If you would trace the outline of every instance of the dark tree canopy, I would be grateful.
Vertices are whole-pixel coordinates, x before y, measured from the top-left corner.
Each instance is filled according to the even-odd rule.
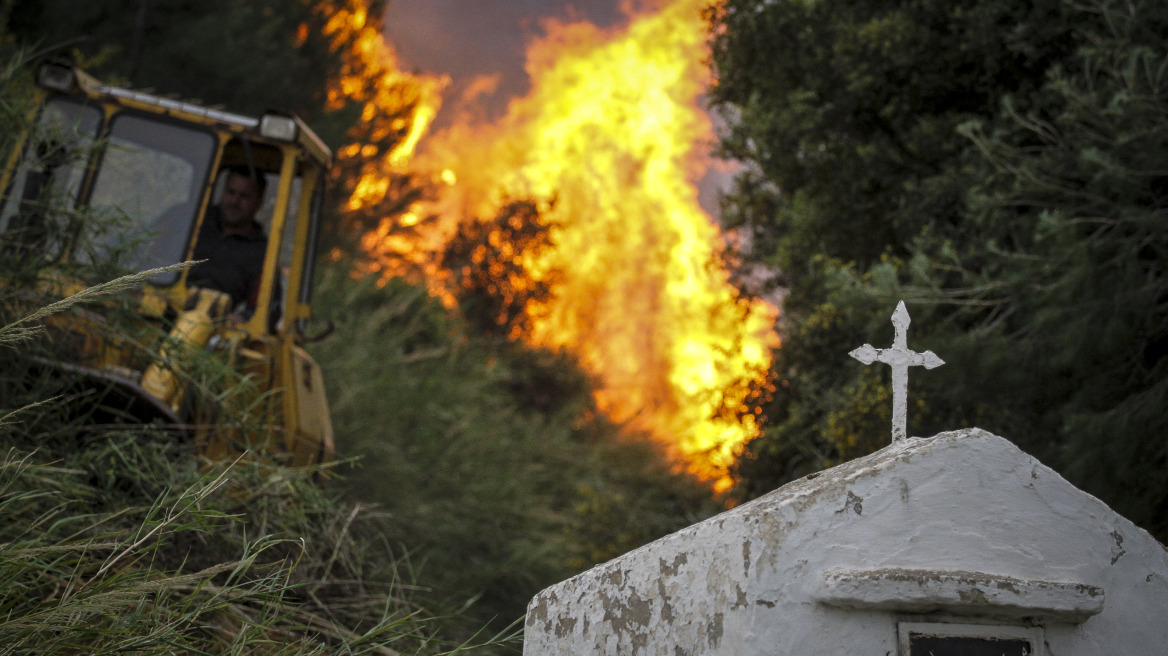
[[[174,0],[104,0],[100,2],[78,2],[67,0],[14,0],[8,15],[8,30],[29,45],[55,55],[80,54],[82,64],[101,79],[221,105],[233,111],[257,115],[274,108],[292,111],[309,120],[320,116],[324,109],[327,84],[339,66],[339,54],[331,52],[322,28],[328,12],[321,10],[322,3],[305,0],[247,0],[227,3]]]
[[[910,394],[910,435],[928,435],[938,430],[978,425],[1008,437],[1162,538],[1168,533],[1167,414],[1168,292],[1164,276],[1168,223],[1168,106],[1164,91],[1168,76],[1168,9],[1162,3],[1058,0],[915,3],[727,0],[713,15],[714,100],[733,119],[722,148],[751,166],[725,204],[728,219],[754,237],[748,260],[775,267],[786,293],[769,427],[740,463],[741,492],[749,497],[799,475],[878,448],[887,442],[890,403],[886,373],[854,363],[845,354],[859,344],[892,339],[889,317],[898,297],[908,300],[917,350],[934,349],[949,365],[914,378]]]
[[[869,266],[885,254],[907,255],[909,242],[925,229],[951,234],[959,230],[966,179],[960,167],[969,143],[954,132],[963,121],[993,115],[1005,95],[1028,96],[1042,83],[1044,72],[1070,49],[1069,29],[1058,0],[958,2],[846,2],[838,0],[759,2],[751,0],[728,0],[715,17],[722,29],[713,42],[716,83],[712,98],[735,119],[723,144],[724,154],[756,164],[758,174],[780,192],[776,211],[765,216],[732,214],[732,218],[759,230],[780,233],[778,265],[791,275],[814,255],[823,254]]]

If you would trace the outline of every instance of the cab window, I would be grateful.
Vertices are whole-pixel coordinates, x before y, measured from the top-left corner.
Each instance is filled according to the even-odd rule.
[[[53,258],[57,249],[63,242],[66,221],[58,221],[48,207],[71,208],[77,204],[88,158],[101,121],[101,114],[97,107],[63,99],[55,99],[46,103],[33,130],[29,134],[23,158],[0,205],[0,234],[6,243],[44,249],[44,255]]]
[[[195,222],[217,142],[211,133],[145,116],[122,114],[113,118],[88,205],[96,212],[88,236],[99,253],[116,259],[124,268],[138,270],[174,264],[183,260]],[[176,272],[154,276],[153,283],[161,285],[171,285],[180,275]]]

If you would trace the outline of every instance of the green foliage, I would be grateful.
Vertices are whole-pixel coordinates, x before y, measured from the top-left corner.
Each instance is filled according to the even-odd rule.
[[[733,229],[747,233],[754,249],[743,257],[778,271],[774,283],[784,288],[780,329],[783,343],[774,360],[777,390],[765,412],[770,420],[762,438],[751,444],[739,467],[739,493],[752,496],[798,476],[875,448],[887,426],[881,405],[871,401],[888,373],[873,374],[845,355],[858,345],[892,337],[888,319],[898,297],[908,297],[914,317],[914,345],[941,351],[923,328],[929,321],[900,285],[910,278],[918,250],[925,249],[928,272],[945,244],[965,242],[972,231],[963,209],[977,152],[956,128],[979,117],[992,117],[1004,96],[1026,97],[1041,85],[1045,71],[1072,48],[1072,27],[1058,1],[947,3],[728,0],[713,11],[713,101],[731,120],[722,144],[724,154],[751,164],[724,205],[723,217]],[[926,412],[910,419],[910,430],[918,435],[943,422]],[[965,417],[965,404],[949,415]]]
[[[784,306],[782,347],[775,352],[774,370],[779,373],[773,400],[766,406],[767,422],[762,436],[749,444],[746,454],[736,465],[736,493],[748,499],[760,495],[787,481],[875,450],[888,438],[891,414],[887,372],[866,368],[845,355],[866,341],[878,345],[892,342],[893,331],[888,319],[895,304],[896,270],[892,262],[884,262],[865,274],[858,274],[856,266],[820,256],[809,263],[809,275],[803,277],[805,297],[819,301],[800,308],[798,320],[794,319],[791,299]],[[914,347],[923,348],[920,334],[913,334]]]
[[[750,257],[778,267],[789,290],[784,304],[783,345],[775,362],[780,381],[769,428],[740,466],[747,494],[880,446],[861,437],[887,434],[886,372],[872,372],[842,355],[861,343],[891,339],[888,317],[898,297],[910,301],[913,347],[940,353],[948,366],[911,377],[910,434],[974,424],[1006,436],[1162,538],[1168,534],[1168,457],[1155,436],[1164,433],[1165,258],[1165,132],[1168,116],[1163,91],[1168,59],[1163,38],[1168,12],[1154,2],[943,3],[939,5],[769,2],[728,1],[716,18],[724,29],[714,41],[719,100],[737,117],[725,147],[757,165],[727,203],[731,214],[765,249]],[[778,75],[760,75],[762,61],[777,62]],[[752,54],[769,38],[771,53]]]
[[[810,258],[820,254],[869,266],[887,251],[903,257],[910,241],[926,227],[946,234],[959,229],[964,181],[959,163],[966,144],[953,129],[970,118],[991,114],[1005,93],[1024,93],[1040,84],[1044,70],[1067,49],[1068,29],[1057,0],[916,3],[782,0],[727,0],[713,16],[718,26],[712,44],[716,83],[711,94],[716,106],[724,108],[733,120],[721,146],[725,154],[757,166],[757,177],[747,178],[748,187],[764,187],[762,195],[745,188],[729,206],[728,219],[759,233],[779,249],[778,265],[786,276],[802,276]],[[758,197],[768,200],[770,212],[741,214],[734,209],[753,210]]]
[[[456,598],[479,594],[471,616],[508,623],[522,616],[527,601],[537,591],[583,569],[716,512],[708,490],[685,475],[672,473],[660,451],[644,439],[624,437],[593,405],[590,383],[567,356],[477,335],[423,290],[395,278],[381,288],[372,280],[353,281],[342,267],[329,267],[317,291],[319,312],[338,318],[338,334],[314,347],[314,356],[328,367],[327,381],[340,454],[360,457],[355,470],[345,476],[350,495],[379,503],[387,518],[387,538],[417,549],[420,581]]]
[[[1039,111],[1022,111],[1013,102],[1004,107],[1006,119],[994,125],[970,124],[965,131],[987,159],[986,174],[972,201],[973,216],[994,243],[968,259],[997,260],[968,277],[971,287],[989,278],[1003,286],[988,298],[996,302],[979,319],[1000,318],[991,335],[1021,357],[1015,366],[1034,368],[1042,393],[1019,391],[1038,400],[1057,423],[1051,437],[1053,458],[1072,480],[1108,501],[1121,512],[1161,536],[1168,535],[1168,453],[1154,437],[1168,429],[1164,408],[1168,387],[1168,247],[1168,94],[1163,87],[1168,80],[1168,9],[1155,2],[1120,3],[1098,0],[1073,4],[1089,20],[1082,30],[1083,44],[1074,57],[1052,72],[1043,91],[1048,104]]]
[[[0,152],[9,153],[17,144],[21,128],[25,123],[33,108],[33,89],[32,80],[24,64],[24,54],[17,52],[9,53],[4,32],[0,28],[0,59],[3,63],[0,73],[0,125],[5,125],[10,127],[0,130]]]

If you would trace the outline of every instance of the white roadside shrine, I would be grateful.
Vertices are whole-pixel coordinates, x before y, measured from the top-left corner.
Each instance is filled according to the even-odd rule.
[[[876,453],[792,482],[764,496],[626,554],[540,592],[531,600],[526,617],[524,654],[784,655],[961,656],[1071,656],[1168,653],[1168,551],[1146,533],[1002,438],[978,429],[965,429],[926,438],[899,439]],[[927,353],[870,359],[920,360],[925,365],[937,356]],[[894,348],[908,351],[901,338],[908,319],[905,311]]]

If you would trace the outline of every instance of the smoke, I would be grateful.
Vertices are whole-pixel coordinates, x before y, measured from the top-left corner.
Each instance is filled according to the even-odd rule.
[[[494,120],[503,114],[510,99],[525,96],[531,87],[525,70],[525,45],[543,33],[541,22],[547,19],[570,21],[585,20],[601,28],[623,23],[627,19],[620,9],[621,0],[391,0],[386,15],[384,33],[397,50],[403,69],[450,76],[452,84],[447,94],[457,111],[472,107],[487,120]],[[460,112],[442,111],[435,126],[441,128]]]

